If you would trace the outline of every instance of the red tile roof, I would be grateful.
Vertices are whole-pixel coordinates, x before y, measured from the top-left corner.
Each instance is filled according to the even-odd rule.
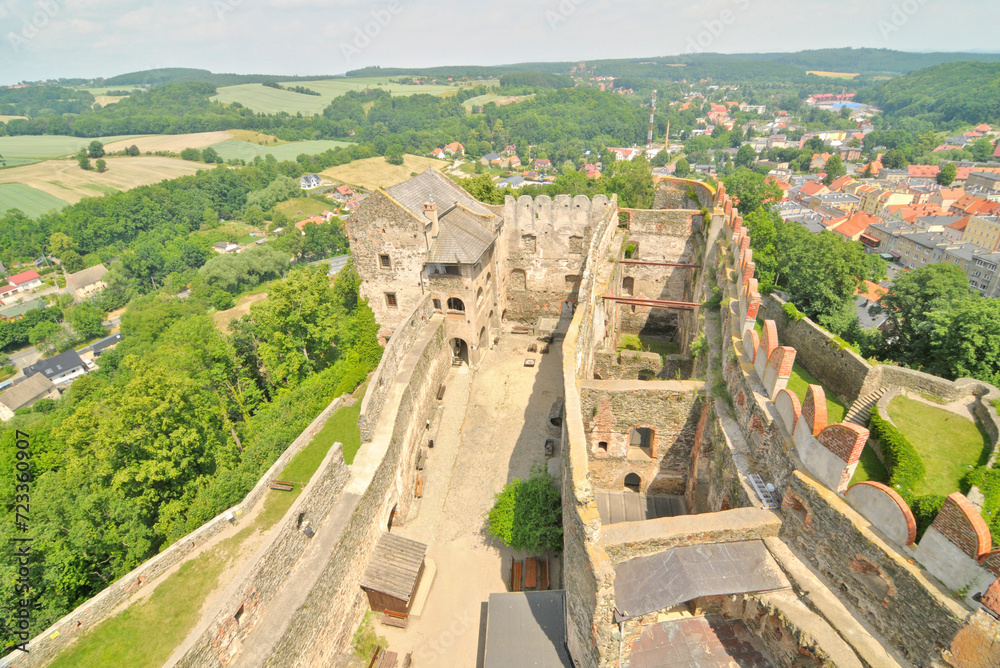
[[[873,223],[882,222],[884,219],[864,213],[856,213],[851,216],[834,225],[835,221],[831,221],[830,227],[836,232],[841,234],[847,238],[852,239],[857,236],[865,230]]]
[[[855,293],[858,296],[864,296],[870,302],[878,302],[888,291],[887,289],[869,280],[865,280],[863,284],[859,287]]]
[[[29,270],[15,275],[10,276],[8,280],[11,285],[19,286],[34,280],[40,279],[40,275],[34,270]]]
[[[909,165],[908,168],[909,176],[916,178],[936,178],[940,170],[940,165]]]

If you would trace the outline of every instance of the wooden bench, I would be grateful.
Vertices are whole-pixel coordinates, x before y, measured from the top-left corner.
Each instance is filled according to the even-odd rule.
[[[527,590],[533,590],[537,588],[537,582],[538,562],[536,557],[530,557],[526,559],[525,577],[524,588]]]
[[[512,560],[510,583],[510,588],[511,592],[518,592],[522,591],[522,562],[518,560]]]
[[[539,561],[539,590],[548,590],[550,585],[549,580],[549,562],[547,557]]]
[[[397,661],[397,655],[396,653],[380,647],[377,647],[375,653],[369,663],[367,668],[395,668]]]
[[[388,610],[384,610],[380,620],[385,625],[403,629],[406,629],[408,624],[408,615],[404,613],[400,613]]]
[[[295,483],[287,481],[276,480],[272,480],[269,484],[269,488],[273,490],[286,491],[293,491]]]
[[[415,483],[415,498],[422,498],[423,476],[417,475]]]
[[[437,393],[437,400],[442,400],[445,394],[446,388],[447,387],[443,384],[439,386],[439,389]]]

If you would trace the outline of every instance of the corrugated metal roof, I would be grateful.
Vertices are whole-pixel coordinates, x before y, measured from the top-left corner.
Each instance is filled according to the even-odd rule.
[[[521,668],[573,668],[566,645],[565,613],[565,591],[539,591],[514,593],[492,593],[489,598],[484,663],[484,668],[507,668],[514,666]]]
[[[638,494],[634,492],[614,492],[598,489],[595,493],[595,499],[602,524],[607,525],[624,522],[630,522],[677,516],[687,514],[683,496],[647,496]]]
[[[615,591],[616,607],[621,618],[627,619],[657,611],[704,596],[737,594],[786,588],[791,586],[761,540],[743,542],[704,544],[676,547],[650,556],[631,559],[616,566]]]
[[[453,206],[440,215],[438,236],[431,240],[427,262],[436,263],[456,263],[473,264],[479,260],[494,241],[494,234],[483,226],[476,218],[457,206]]]
[[[408,601],[416,586],[419,573],[424,560],[427,545],[393,534],[383,533],[378,542],[370,563],[360,583],[361,587],[379,592],[403,601]]]

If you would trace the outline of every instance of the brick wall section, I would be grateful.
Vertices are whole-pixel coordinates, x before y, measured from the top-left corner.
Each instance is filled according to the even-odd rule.
[[[786,346],[778,346],[769,357],[768,367],[777,373],[778,378],[789,378],[792,371],[796,355],[796,349]]]
[[[1000,549],[994,550],[982,558],[980,563],[988,570],[996,576],[1000,577]]]
[[[785,493],[784,519],[782,537],[800,558],[812,565],[828,583],[835,583],[839,597],[858,615],[875,628],[894,648],[916,666],[941,665],[942,654],[961,627],[968,612],[964,606],[930,584],[925,573],[873,533],[868,522],[834,493],[797,471],[790,478]],[[853,567],[852,562],[863,562],[877,566],[881,578],[889,583],[896,593],[887,597],[885,585],[874,587],[869,576]],[[808,509],[808,523],[804,522],[807,514],[796,507]]]
[[[946,657],[948,665],[963,668],[994,668],[1000,664],[1000,621],[984,611],[980,610],[970,616],[967,624],[952,640],[950,648],[950,655]]]
[[[913,545],[916,539],[916,523],[912,511],[903,498],[894,490],[890,487],[882,483],[874,481],[864,481],[851,486],[851,487],[866,486],[872,487],[879,490],[890,498],[899,508],[905,519],[907,527],[907,535],[906,545],[909,546]]]
[[[805,400],[802,406],[801,417],[810,427],[811,433],[815,436],[819,435],[827,426],[827,405],[823,388],[817,385],[809,385]]]
[[[848,464],[858,461],[869,434],[868,430],[858,425],[851,423],[842,423],[829,426],[818,435],[816,439],[830,451]]]
[[[974,559],[978,560],[988,554],[992,546],[992,538],[989,529],[984,520],[977,510],[964,495],[957,492],[948,496],[941,509],[931,525],[951,542]]]
[[[771,320],[766,320],[763,324],[760,336],[760,349],[757,354],[763,353],[766,359],[769,360],[773,351],[779,346],[776,324]]]

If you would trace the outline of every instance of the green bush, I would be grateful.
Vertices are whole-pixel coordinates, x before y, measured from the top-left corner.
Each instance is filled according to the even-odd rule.
[[[713,288],[712,295],[702,304],[702,308],[716,310],[721,307],[722,297],[722,292],[717,288]]]
[[[696,360],[708,352],[708,345],[707,340],[704,334],[700,334],[690,345],[689,351],[692,357]]]
[[[984,496],[982,514],[990,528],[993,536],[1000,536],[1000,469],[988,468],[981,466],[969,472],[963,481],[968,487],[977,486]]]
[[[790,302],[786,302],[782,307],[786,315],[789,320],[797,322],[802,320],[806,317],[804,313],[799,311],[794,304]]]
[[[643,350],[643,346],[640,337],[634,334],[622,334],[620,338],[619,345],[620,349],[624,350],[641,351]]]
[[[881,417],[877,406],[873,406],[871,410],[870,431],[872,436],[879,441],[890,473],[890,486],[897,490],[905,499],[913,498],[917,487],[926,473],[925,465],[916,449],[896,427]]]
[[[487,532],[515,550],[530,551],[557,551],[562,549],[562,517],[560,492],[555,480],[540,467],[536,467],[526,481],[516,478],[505,486],[495,497],[495,503],[488,515]]]

